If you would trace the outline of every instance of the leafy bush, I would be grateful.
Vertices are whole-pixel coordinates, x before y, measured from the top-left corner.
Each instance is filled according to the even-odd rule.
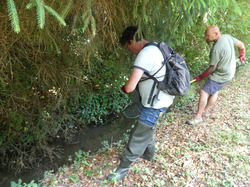
[[[116,66],[117,60],[110,55],[103,55],[101,54],[97,57],[92,57],[93,67],[91,68],[82,69],[82,75],[83,79],[80,83],[72,79],[67,83],[69,91],[63,90],[65,88],[55,87],[49,89],[48,85],[43,85],[38,81],[34,83],[20,79],[18,86],[14,88],[25,87],[27,92],[26,94],[19,93],[25,102],[27,97],[36,101],[36,105],[32,106],[24,102],[25,105],[19,105],[22,107],[15,107],[15,105],[6,102],[11,95],[12,89],[10,86],[3,84],[0,85],[4,92],[0,92],[0,96],[3,101],[2,108],[6,115],[3,116],[0,129],[3,133],[0,134],[0,141],[1,145],[0,149],[1,159],[1,163],[7,163],[5,159],[11,159],[16,160],[21,155],[30,155],[21,158],[20,162],[13,162],[9,167],[14,169],[18,168],[20,169],[32,165],[35,161],[35,154],[39,152],[51,157],[56,155],[56,150],[48,150],[46,147],[49,141],[53,141],[59,137],[69,141],[77,129],[86,127],[89,124],[100,124],[104,122],[110,117],[121,111],[124,106],[128,101],[128,95],[123,94],[120,89],[127,78],[124,74],[129,74],[125,71],[131,71],[125,65],[124,68]],[[23,71],[29,71],[28,68]]]

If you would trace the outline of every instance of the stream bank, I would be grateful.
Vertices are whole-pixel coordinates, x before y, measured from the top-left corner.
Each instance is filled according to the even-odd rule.
[[[60,159],[54,159],[52,162],[49,158],[42,159],[35,169],[30,169],[24,172],[19,173],[15,175],[13,172],[10,172],[3,168],[0,168],[0,187],[9,187],[12,180],[16,182],[21,178],[23,183],[30,183],[30,181],[34,180],[37,182],[44,177],[44,172],[47,171],[52,171],[50,170],[56,171],[60,167],[69,163],[68,158],[76,152],[80,150],[87,152],[88,151],[95,152],[103,147],[102,141],[115,141],[119,140],[122,135],[131,127],[135,120],[125,118],[121,113],[115,119],[100,126],[96,128],[87,129],[85,133],[81,133],[75,136],[72,144],[68,144],[63,141],[57,141],[50,145],[50,147],[59,147],[62,151],[60,154]]]

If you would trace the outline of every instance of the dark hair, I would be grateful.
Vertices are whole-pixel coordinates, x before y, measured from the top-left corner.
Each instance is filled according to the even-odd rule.
[[[142,40],[141,39],[141,35],[140,37],[139,33],[136,33],[138,29],[138,27],[136,26],[130,26],[128,27],[124,30],[120,39],[120,41],[121,45],[125,45],[126,43],[131,44],[130,40],[133,40],[134,38],[135,35],[135,40],[138,41]],[[144,40],[144,35],[142,31],[142,36]]]

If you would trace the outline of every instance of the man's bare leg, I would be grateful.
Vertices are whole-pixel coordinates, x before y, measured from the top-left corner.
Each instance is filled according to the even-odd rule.
[[[201,116],[202,116],[202,114],[204,111],[208,103],[208,100],[210,95],[204,91],[202,89],[200,92],[199,104],[198,105],[198,110],[195,117],[193,119],[186,121],[187,124],[192,125],[193,125],[203,122],[203,120]]]
[[[210,95],[204,91],[202,89],[200,92],[200,96],[199,101],[198,110],[196,114],[196,118],[195,116],[196,119],[200,119],[202,115],[203,112],[206,111],[207,107],[208,106],[210,97],[209,97]]]
[[[204,110],[204,112],[208,112],[212,106],[213,106],[216,101],[217,100],[219,91],[218,91],[212,95],[210,95],[210,98],[209,96],[207,104]]]

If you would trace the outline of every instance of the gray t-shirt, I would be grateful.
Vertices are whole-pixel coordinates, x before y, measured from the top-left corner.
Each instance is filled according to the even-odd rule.
[[[212,80],[218,82],[223,82],[230,81],[234,76],[236,68],[235,54],[234,45],[235,45],[240,41],[227,34],[224,34],[218,41],[214,43],[213,47],[210,52],[210,65],[217,65],[216,70],[208,77]]]
[[[155,46],[148,46],[144,48],[143,48],[138,55],[135,61],[134,67],[137,68],[141,69],[146,72],[147,72],[151,75],[152,75],[160,69],[162,65],[163,60],[163,56],[160,50]],[[160,91],[158,99],[160,100],[155,99],[153,105],[148,104],[148,99],[154,82],[152,79],[148,79],[148,80],[140,82],[139,85],[139,90],[141,98],[142,105],[145,107],[157,109],[165,107],[169,107],[173,102],[174,96],[172,96],[162,91]],[[165,75],[166,69],[164,66],[155,76],[159,80],[163,80]],[[143,79],[142,80],[148,77],[144,73],[141,79]],[[155,88],[153,96],[154,95],[155,95],[157,91]]]

